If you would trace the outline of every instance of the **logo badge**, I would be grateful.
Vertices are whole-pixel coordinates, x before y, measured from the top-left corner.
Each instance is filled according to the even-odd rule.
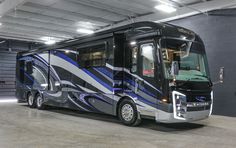
[[[206,101],[206,97],[204,96],[196,96],[195,99],[201,102],[202,102]]]

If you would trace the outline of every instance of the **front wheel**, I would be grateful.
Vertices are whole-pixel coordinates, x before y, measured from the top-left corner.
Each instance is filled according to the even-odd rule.
[[[118,113],[119,118],[123,123],[124,124],[130,126],[136,126],[140,124],[141,122],[141,118],[139,118],[137,109],[135,104],[132,100],[126,99],[122,101],[119,106]]]
[[[41,97],[38,93],[36,96],[36,107],[41,110],[45,109],[45,105],[43,104],[44,100],[43,97]]]

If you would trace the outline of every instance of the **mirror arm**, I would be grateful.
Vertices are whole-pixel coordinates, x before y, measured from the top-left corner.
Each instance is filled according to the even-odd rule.
[[[215,81],[217,82],[212,82],[213,85],[222,84],[224,82],[222,81]]]

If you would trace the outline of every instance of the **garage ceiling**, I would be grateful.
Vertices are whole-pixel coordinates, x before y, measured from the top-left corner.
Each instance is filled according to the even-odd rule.
[[[205,13],[210,10],[232,7],[236,5],[236,0],[0,0],[0,38],[4,38],[22,40],[38,42],[42,42],[47,38],[59,41],[81,36],[85,35],[76,31],[79,29],[88,29],[96,31],[107,29],[113,27],[122,25],[136,21],[166,21],[200,13]],[[168,14],[157,10],[153,7],[162,3],[167,3],[175,7],[178,11]]]

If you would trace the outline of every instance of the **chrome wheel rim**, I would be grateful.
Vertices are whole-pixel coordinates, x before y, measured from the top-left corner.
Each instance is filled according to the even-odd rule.
[[[33,102],[34,100],[32,95],[31,94],[28,98],[28,103],[31,107],[33,104]]]
[[[122,106],[121,112],[122,114],[122,118],[126,121],[131,121],[133,117],[134,113],[133,107],[129,104],[124,104],[126,105]]]
[[[37,106],[40,107],[41,107],[43,101],[42,97],[38,96],[37,99]]]

